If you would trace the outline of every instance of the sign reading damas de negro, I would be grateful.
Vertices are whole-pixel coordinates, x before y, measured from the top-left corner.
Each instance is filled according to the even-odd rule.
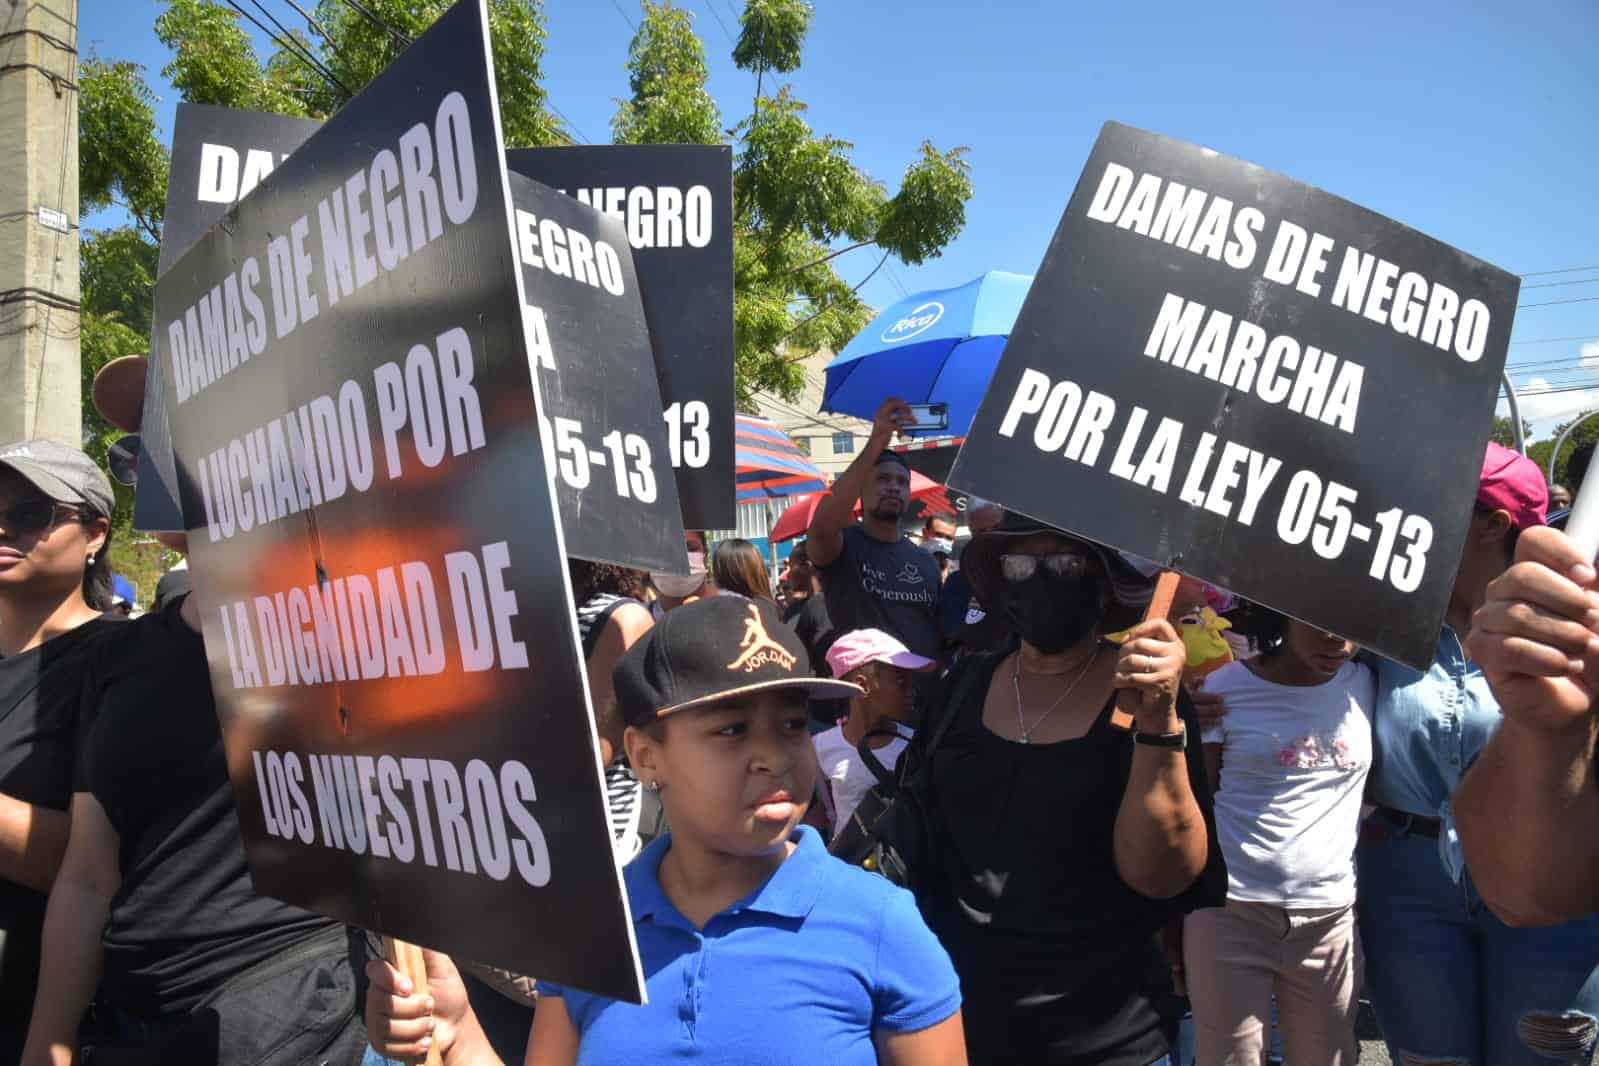
[[[1098,541],[1157,560],[1419,667],[1430,663],[1464,540],[1520,287],[1516,277],[1349,201],[1208,149],[1109,122],[1100,134],[950,476],[950,483]]]
[[[425,946],[637,1002],[644,989],[611,840],[596,738],[537,403],[483,0],[462,0],[175,263],[157,283],[154,357],[162,361],[194,582],[247,853],[259,891]]]
[[[318,121],[290,116],[179,102],[174,123],[169,181],[163,217],[157,276],[163,273],[212,225],[216,223],[322,124]],[[176,473],[164,402],[164,370],[160,360],[150,360],[140,430],[139,478],[135,498],[134,527],[143,530],[181,530],[182,518],[177,498]]]

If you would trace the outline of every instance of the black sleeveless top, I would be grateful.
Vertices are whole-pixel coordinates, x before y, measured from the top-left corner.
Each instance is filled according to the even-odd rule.
[[[932,757],[937,867],[926,887],[926,918],[949,952],[962,981],[965,1023],[972,1062],[1088,1063],[1142,1066],[1164,1056],[1175,1017],[1168,968],[1155,940],[1158,929],[1197,906],[1223,904],[1226,886],[1193,708],[1184,695],[1178,705],[1188,729],[1187,770],[1211,840],[1210,862],[1195,886],[1173,900],[1150,900],[1124,885],[1115,868],[1112,834],[1133,758],[1131,737],[1110,725],[1111,700],[1084,736],[1059,743],[1022,745],[993,734],[981,721],[983,702],[1001,655],[985,653],[962,664],[982,674],[962,706],[937,709],[957,716]]]

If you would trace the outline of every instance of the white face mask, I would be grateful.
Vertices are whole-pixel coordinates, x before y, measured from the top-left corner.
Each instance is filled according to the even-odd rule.
[[[948,555],[953,554],[953,538],[933,537],[926,541],[925,546],[930,552],[937,553],[942,553]]]
[[[661,595],[673,599],[682,599],[694,594],[705,584],[707,573],[705,552],[689,552],[687,557],[690,572],[687,576],[651,571],[650,578]]]

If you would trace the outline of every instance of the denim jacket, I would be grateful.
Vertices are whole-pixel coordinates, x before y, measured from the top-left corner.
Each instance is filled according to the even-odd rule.
[[[1369,794],[1374,802],[1401,812],[1442,819],[1439,843],[1441,861],[1456,882],[1465,868],[1449,801],[1465,770],[1470,767],[1498,727],[1502,715],[1480,666],[1469,660],[1455,631],[1446,624],[1441,632],[1434,661],[1425,673],[1385,659],[1372,658],[1379,681],[1374,728],[1375,754]]]

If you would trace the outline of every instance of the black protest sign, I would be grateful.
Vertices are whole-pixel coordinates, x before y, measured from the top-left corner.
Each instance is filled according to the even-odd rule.
[[[725,146],[616,145],[511,150],[507,159],[512,170],[568,194],[625,224],[642,288],[684,522],[691,529],[724,529],[736,526],[732,191],[731,149]]]
[[[569,552],[580,558],[658,571],[686,571],[683,524],[670,459],[658,382],[636,276],[623,223],[514,172],[509,176],[519,260],[523,274],[528,345],[539,383],[541,430],[548,466],[556,472],[556,494]]]
[[[1431,661],[1464,539],[1505,357],[1519,285],[1514,276],[1379,215],[1310,186],[1202,148],[1112,123],[1105,126],[1072,197],[950,477],[954,484],[1085,536],[1157,560],[1419,667]]]
[[[167,396],[196,590],[247,851],[258,890],[347,921],[475,960],[637,1001],[643,989],[618,869],[613,858],[597,746],[535,400],[482,0],[458,3],[157,282],[155,357],[167,362]]]
[[[321,125],[316,120],[190,103],[179,103],[174,123],[170,170],[157,273],[163,272]],[[141,451],[134,520],[136,529],[175,530],[183,527],[177,499],[176,470],[165,411],[163,369],[159,360],[150,360],[141,427]]]
[[[178,105],[173,130],[169,184],[163,220],[158,274],[163,273],[213,225],[250,192],[322,125],[320,120],[183,102]]]

